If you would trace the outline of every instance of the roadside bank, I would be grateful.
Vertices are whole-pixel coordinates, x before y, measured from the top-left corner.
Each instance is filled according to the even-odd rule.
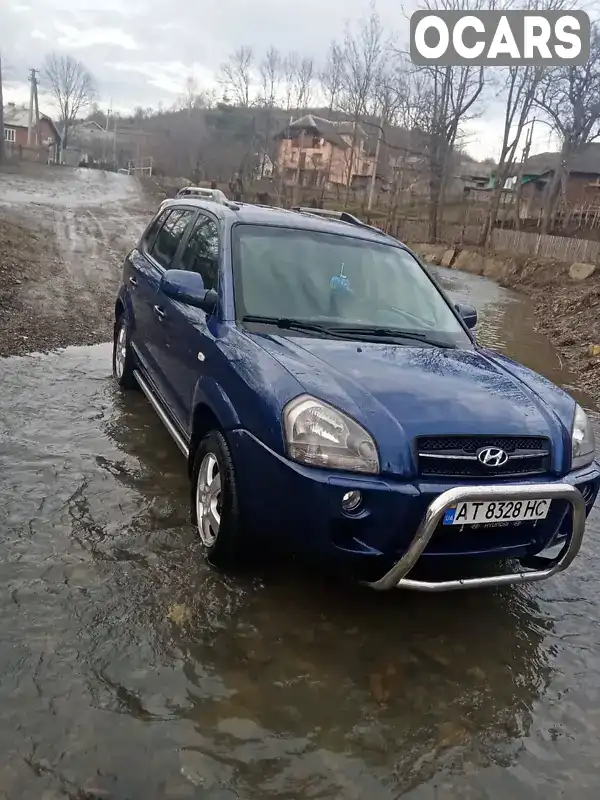
[[[114,301],[119,282],[123,257],[140,235],[157,203],[155,196],[143,188],[135,178],[97,170],[65,168],[57,170],[41,165],[29,165],[24,169],[0,172],[0,357],[46,351],[71,345],[88,345],[110,340],[112,336]]]
[[[537,329],[549,337],[569,368],[578,375],[581,388],[596,397],[600,397],[600,269],[594,264],[566,262],[552,259],[500,253],[490,254],[476,248],[464,248],[418,243],[408,245],[429,263],[486,277],[505,287],[524,292],[530,299],[536,311]]]

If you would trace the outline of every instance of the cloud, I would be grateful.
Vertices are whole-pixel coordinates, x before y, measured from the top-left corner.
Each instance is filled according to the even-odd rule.
[[[149,62],[131,63],[127,62],[107,63],[106,68],[121,73],[131,73],[146,77],[150,85],[170,94],[177,95],[182,94],[187,77],[193,74],[199,87],[206,87],[215,79],[212,71],[197,63],[186,65],[180,61],[170,62]]]
[[[60,22],[55,22],[54,26],[60,35],[56,41],[62,48],[74,50],[101,45],[122,48],[126,50],[136,50],[140,48],[132,36],[119,28],[98,28],[80,29],[74,26],[66,25]]]
[[[504,116],[502,108],[494,107],[494,103],[487,106],[487,112],[483,117],[469,121],[464,126],[464,146],[471,155],[479,160],[490,158],[499,159],[502,143],[501,136],[504,129]],[[556,136],[548,126],[539,120],[534,126],[532,140],[531,153],[550,151],[558,149],[559,145]],[[525,142],[525,131],[517,149],[516,158],[520,160]]]
[[[47,38],[46,34],[41,31],[37,29],[35,29],[31,31],[31,37],[35,39],[43,40],[47,40]]]

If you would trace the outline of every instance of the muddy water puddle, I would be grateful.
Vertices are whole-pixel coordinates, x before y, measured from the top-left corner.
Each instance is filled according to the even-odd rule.
[[[381,595],[273,564],[260,573],[224,576],[206,567],[187,519],[188,486],[184,461],[142,396],[121,396],[110,378],[110,346],[102,345],[0,362],[0,798],[144,798],[264,798],[370,800],[449,798],[597,798],[600,785],[600,631],[598,513],[593,512],[583,553],[567,573],[537,587],[432,596],[400,592]],[[480,309],[479,339],[566,384],[573,382],[546,341],[536,336],[527,304],[483,279],[439,271],[449,291]]]

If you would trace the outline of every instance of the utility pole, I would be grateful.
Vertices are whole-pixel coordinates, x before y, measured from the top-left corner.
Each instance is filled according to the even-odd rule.
[[[3,100],[2,70],[2,58],[0,53],[0,166],[4,161],[4,153],[5,149],[4,134],[4,123]]]
[[[117,117],[115,113],[113,116],[114,123],[113,134],[113,164],[116,169],[117,165],[116,143],[117,131]]]
[[[33,68],[29,70],[30,93],[29,112],[27,146],[31,148],[33,139],[34,115],[34,106],[37,87],[37,81],[36,74],[40,71]]]
[[[368,203],[367,207],[369,211],[372,209],[373,198],[376,180],[376,175],[378,166],[380,149],[383,129],[384,116],[382,115],[380,119],[376,148],[375,153],[375,157],[369,190]]]
[[[38,98],[38,80],[34,73],[33,79],[34,93],[35,123],[36,127],[36,138],[35,143],[38,148],[41,144],[41,137],[40,120]]]
[[[106,148],[109,128],[110,118],[112,111],[112,97],[110,100],[110,105],[106,117],[106,121],[105,130],[106,136],[103,136],[103,153],[102,160],[105,169],[106,163],[106,159],[107,155]]]

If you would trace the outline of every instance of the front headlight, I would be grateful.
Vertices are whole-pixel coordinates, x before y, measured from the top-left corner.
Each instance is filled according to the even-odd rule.
[[[578,404],[575,410],[572,433],[572,469],[578,469],[586,466],[593,461],[595,452],[595,437],[590,423],[586,413]]]
[[[291,458],[306,465],[365,473],[377,474],[380,470],[379,458],[375,442],[368,432],[343,412],[324,402],[305,394],[289,402],[283,412],[284,429],[288,453]]]

